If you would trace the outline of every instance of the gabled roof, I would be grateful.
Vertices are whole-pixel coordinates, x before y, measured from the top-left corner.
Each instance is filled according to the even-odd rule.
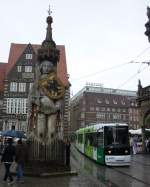
[[[59,62],[57,66],[57,72],[58,76],[65,86],[69,86],[69,84],[67,70],[66,58],[65,51],[65,46],[63,45],[57,45],[57,47],[60,51],[60,58]],[[8,74],[12,68],[16,63],[16,62],[20,56],[21,56],[28,44],[24,44],[12,43],[10,49],[9,57],[7,67],[6,74]],[[31,44],[36,54],[37,52],[37,51],[40,47],[42,45],[36,44]]]
[[[7,63],[1,63],[0,61],[0,92],[2,92],[4,88],[4,82],[3,82],[5,77],[5,73],[7,68]]]
[[[8,62],[8,66],[6,72],[6,74],[8,74],[12,68],[16,63],[16,62],[20,56],[21,56],[28,44],[21,44],[15,43],[11,43],[9,55]],[[41,45],[32,45],[36,53],[37,50],[40,46]]]

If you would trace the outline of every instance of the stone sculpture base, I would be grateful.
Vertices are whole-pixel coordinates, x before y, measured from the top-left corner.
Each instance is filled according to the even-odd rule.
[[[50,175],[50,174],[66,172],[71,172],[70,163],[66,162],[67,157],[66,153],[66,146],[64,142],[60,140],[55,140],[53,143],[49,144],[45,144],[37,142],[35,139],[30,139],[27,146],[28,146],[28,157],[27,161],[25,165],[25,173],[26,175],[39,176],[46,176],[46,174]]]

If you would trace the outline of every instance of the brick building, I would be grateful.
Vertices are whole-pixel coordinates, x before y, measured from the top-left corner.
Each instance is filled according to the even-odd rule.
[[[109,88],[105,88],[101,85],[95,84],[87,84],[84,88],[79,91],[76,95],[72,97],[70,104],[70,116],[71,130],[72,132],[77,129],[81,127],[83,127],[100,122],[101,123],[105,123],[120,122],[127,123],[129,124],[129,128],[136,129],[139,127],[139,122],[138,109],[137,105],[135,101],[136,97],[136,92],[134,91],[115,89]]]

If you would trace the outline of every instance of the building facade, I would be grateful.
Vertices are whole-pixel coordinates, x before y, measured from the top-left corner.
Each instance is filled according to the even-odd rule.
[[[37,60],[37,51],[40,47],[40,45],[34,44],[20,44],[12,43],[11,46],[9,56],[8,63],[5,63],[5,69],[3,68],[4,75],[1,81],[1,91],[0,89],[1,97],[0,107],[1,113],[0,118],[1,130],[7,130],[13,127],[17,130],[21,130],[26,131],[27,129],[27,123],[28,101],[28,94],[33,84],[35,77],[35,72]],[[63,117],[64,133],[67,134],[69,130],[68,115],[68,110],[70,95],[70,84],[68,79],[66,59],[65,50],[65,46],[61,45],[56,46],[60,51],[60,59],[58,65],[57,70],[59,77],[62,81],[65,86],[64,116]]]
[[[138,91],[138,95],[137,99],[138,105],[140,109],[140,123],[143,130],[144,132],[145,128],[150,128],[150,86],[142,87],[141,83],[139,80]]]
[[[3,115],[4,113],[3,120],[3,130],[11,129],[13,127],[18,130],[21,130],[26,131],[27,108],[27,102],[28,94],[33,82],[34,78],[35,71],[36,57],[35,52],[31,44],[27,44],[22,53],[19,55],[17,59],[12,59],[15,57],[9,56],[8,68],[6,74],[6,76],[4,80],[4,87],[3,108]],[[13,50],[15,54],[14,48],[20,48],[24,46],[19,45],[15,46],[15,44],[12,44],[10,54],[11,56],[11,54]]]
[[[74,96],[72,98],[70,104],[70,115],[71,131],[73,132],[79,128],[82,127],[97,123],[111,123],[115,122],[127,123],[129,124],[129,128],[135,129],[139,127],[138,108],[136,102],[135,104],[136,92],[134,91],[123,90],[108,88],[104,88],[103,86],[94,84],[88,84]]]

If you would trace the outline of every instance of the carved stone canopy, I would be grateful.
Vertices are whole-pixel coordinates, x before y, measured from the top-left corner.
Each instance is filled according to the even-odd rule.
[[[56,45],[52,38],[52,29],[51,25],[53,21],[52,17],[50,16],[48,16],[47,19],[47,24],[48,24],[46,36],[45,40],[42,42],[42,46],[41,47],[38,51],[38,59],[39,63],[40,63],[45,60],[51,61],[54,65],[55,66],[56,66],[59,60],[60,55],[60,51],[56,48]]]

